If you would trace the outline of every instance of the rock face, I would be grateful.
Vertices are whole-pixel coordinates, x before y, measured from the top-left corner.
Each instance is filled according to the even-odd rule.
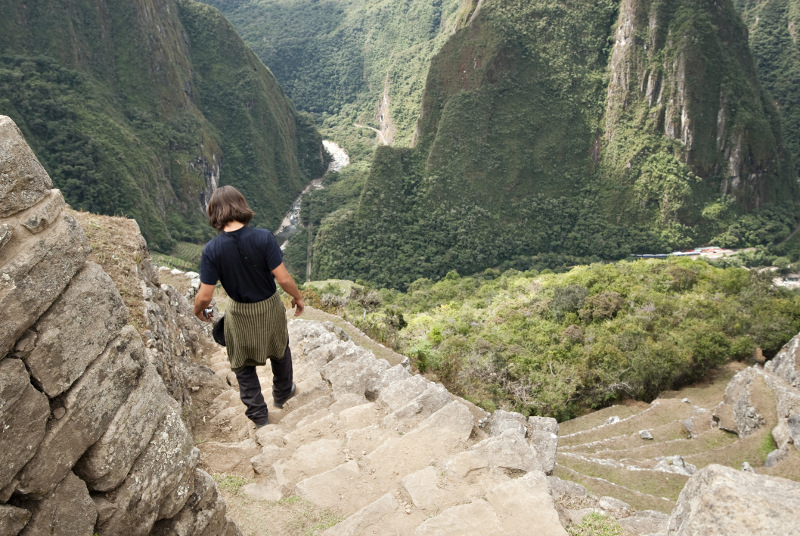
[[[78,222],[63,210],[65,203],[9,118],[0,115],[0,305],[5,313],[0,334],[0,448],[4,460],[0,467],[0,533],[5,534],[149,534],[157,521],[162,535],[165,527],[191,527],[182,534],[237,534],[225,517],[225,507],[211,479],[197,470],[198,452],[180,415],[182,407],[172,398],[147,354],[144,343],[134,328],[126,325],[129,316],[113,283],[98,265],[87,261],[89,244]]]
[[[678,503],[670,518],[668,536],[679,536],[721,534],[732,536],[787,535],[800,533],[800,511],[797,507],[800,502],[800,483],[778,478],[755,474],[717,465],[710,465],[700,471],[688,481],[679,498]]]

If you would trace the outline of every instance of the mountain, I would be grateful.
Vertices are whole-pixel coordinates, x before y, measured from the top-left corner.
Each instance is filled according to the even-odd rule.
[[[800,29],[800,3],[796,0],[768,0],[756,2],[751,0],[733,0],[749,30],[749,42],[762,84],[774,100],[775,105],[781,114],[786,145],[795,157],[795,169],[800,171],[800,109],[800,45],[798,41]]]
[[[209,4],[219,8],[232,22],[248,44],[272,71],[298,107],[315,115],[323,128],[337,126],[337,139],[343,136],[342,130],[351,130],[354,122],[375,128],[389,144],[413,145],[427,69],[432,57],[471,10],[470,2],[457,0],[204,0]],[[348,133],[352,145],[359,138]],[[372,139],[374,135],[366,130],[361,131]]]
[[[321,218],[312,257],[312,277],[364,278],[382,284],[402,287],[421,277],[440,277],[452,269],[469,274],[491,266],[527,267],[543,256],[571,255],[591,259],[624,257],[632,252],[655,253],[711,241],[731,247],[770,242],[786,236],[798,223],[798,189],[774,104],[762,89],[748,48],[746,28],[731,2],[630,0],[568,3],[545,0],[487,0],[473,3],[473,10],[433,59],[428,74],[418,127],[418,142],[414,148],[379,148],[358,200]]]
[[[234,184],[247,196],[257,214],[255,223],[275,227],[308,180],[321,176],[327,164],[320,137],[310,120],[297,112],[268,69],[255,57],[218,10],[189,0],[135,0],[127,2],[49,0],[36,3],[0,0],[0,49],[0,111],[15,120],[66,199],[76,209],[107,214],[122,214],[136,219],[151,247],[168,252],[176,240],[200,242],[213,233],[205,221],[204,205],[214,188],[221,184]]]

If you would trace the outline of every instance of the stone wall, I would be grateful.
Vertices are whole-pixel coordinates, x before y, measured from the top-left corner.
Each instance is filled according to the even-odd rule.
[[[153,342],[148,350],[137,332],[128,323],[128,313],[111,279],[98,265],[87,260],[91,249],[80,225],[65,209],[63,198],[33,154],[14,122],[0,115],[0,310],[4,316],[0,328],[0,447],[0,534],[140,535],[153,534],[239,534],[238,528],[225,515],[225,507],[210,476],[197,468],[199,454],[181,417],[182,405],[172,397],[157,369],[159,342]],[[162,348],[172,338],[167,334],[160,335]],[[186,390],[173,386],[173,393]]]

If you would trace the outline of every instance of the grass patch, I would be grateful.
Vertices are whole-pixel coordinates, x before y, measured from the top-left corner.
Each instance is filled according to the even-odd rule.
[[[608,517],[596,512],[593,512],[584,517],[580,524],[574,525],[567,528],[567,532],[572,536],[626,536],[626,532],[615,519]]]
[[[241,490],[248,482],[245,478],[237,475],[231,475],[218,473],[214,473],[212,477],[216,483],[219,490],[225,492],[233,494],[239,494]]]

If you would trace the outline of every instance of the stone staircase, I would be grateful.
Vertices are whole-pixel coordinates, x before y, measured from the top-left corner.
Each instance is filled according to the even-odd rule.
[[[204,423],[196,432],[202,456],[200,465],[213,474],[239,475],[249,482],[241,491],[248,501],[262,507],[299,500],[317,509],[332,512],[340,522],[320,533],[327,535],[509,535],[534,533],[544,535],[565,535],[544,473],[553,469],[557,441],[555,421],[499,411],[492,415],[451,394],[443,387],[411,373],[403,364],[392,366],[350,341],[344,332],[328,323],[299,320],[289,322],[297,395],[280,410],[271,407],[271,375],[268,367],[259,368],[272,423],[257,431],[245,416],[234,386],[215,397]],[[210,367],[232,386],[237,385],[223,350],[207,358]],[[237,519],[244,534],[281,534],[278,523],[262,526]]]

